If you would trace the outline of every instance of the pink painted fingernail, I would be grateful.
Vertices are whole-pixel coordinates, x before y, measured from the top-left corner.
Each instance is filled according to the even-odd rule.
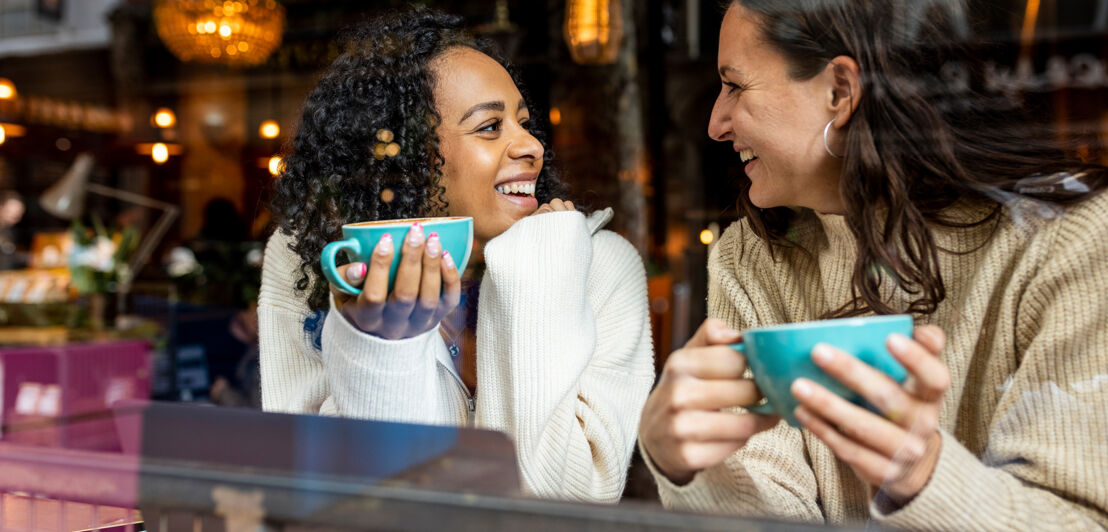
[[[817,363],[824,364],[831,362],[834,357],[834,353],[829,345],[821,343],[814,345],[811,355],[812,357]]]
[[[375,247],[375,253],[382,256],[387,255],[393,252],[393,242],[390,234],[386,233],[380,239],[378,243]]]
[[[809,397],[812,393],[812,387],[806,380],[802,379],[796,379],[792,385],[792,390],[795,396],[800,397]]]
[[[428,236],[426,247],[426,252],[429,257],[434,258],[438,257],[442,251],[441,243],[438,234],[433,232]]]
[[[353,281],[357,281],[361,280],[364,276],[366,272],[366,267],[365,263],[358,263],[354,265],[347,269],[347,276],[348,280]]]
[[[444,264],[446,265],[447,269],[455,269],[456,266],[452,257],[449,251],[443,251],[442,258]]]
[[[411,228],[407,235],[407,244],[412,247],[416,247],[423,243],[424,239],[424,233],[422,225],[418,222],[412,224]]]

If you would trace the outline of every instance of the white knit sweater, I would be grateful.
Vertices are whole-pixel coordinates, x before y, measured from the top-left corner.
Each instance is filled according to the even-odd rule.
[[[484,247],[486,267],[479,296],[477,330],[477,400],[463,386],[437,328],[405,340],[384,340],[355,329],[333,307],[325,318],[311,311],[293,283],[299,276],[299,259],[288,247],[290,236],[279,232],[267,244],[259,304],[262,407],[270,411],[335,414],[360,418],[444,425],[470,425],[504,431],[514,440],[525,489],[538,496],[597,501],[619,500],[636,436],[639,414],[655,377],[644,268],[633,246],[613,232],[600,230],[612,216],[609,208],[587,218],[579,212],[555,212],[524,218]],[[323,318],[321,349],[316,347],[311,328]]]

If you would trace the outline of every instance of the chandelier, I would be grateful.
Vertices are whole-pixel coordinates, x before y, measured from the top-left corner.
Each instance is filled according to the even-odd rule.
[[[163,42],[176,57],[185,62],[216,63],[229,64],[235,66],[254,66],[262,63],[281,43],[285,17],[285,8],[274,0],[158,0],[153,13],[157,34]]]
[[[610,64],[616,61],[623,36],[623,24],[621,12],[621,0],[567,0],[565,20],[563,31],[572,59],[579,64]]]

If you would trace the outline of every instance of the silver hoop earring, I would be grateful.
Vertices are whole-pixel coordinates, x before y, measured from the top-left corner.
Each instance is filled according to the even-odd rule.
[[[841,159],[844,155],[840,155],[833,152],[829,146],[828,139],[828,133],[830,126],[834,123],[835,119],[832,119],[825,127],[823,134],[823,139],[826,151],[834,158]]]

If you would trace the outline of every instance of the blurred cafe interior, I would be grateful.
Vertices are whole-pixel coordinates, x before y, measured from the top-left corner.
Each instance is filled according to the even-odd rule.
[[[539,500],[522,494],[511,441],[499,433],[416,425],[392,425],[331,417],[262,413],[258,305],[266,243],[276,226],[270,204],[308,94],[340,52],[341,36],[357,23],[412,4],[397,0],[0,0],[0,530],[180,530],[511,529],[803,529],[807,525],[664,511],[652,475],[636,451],[618,506]],[[717,0],[429,0],[416,3],[463,17],[470,32],[493,41],[519,73],[533,120],[545,134],[558,171],[576,205],[615,212],[607,227],[627,240],[643,261],[656,374],[707,317],[708,256],[722,232],[738,219],[744,165],[728,142],[715,142],[706,131],[720,87],[716,56],[725,7]],[[1029,131],[1051,136],[1081,160],[1108,164],[1108,0],[970,0],[917,0],[921,11],[940,10],[966,30],[953,38],[978,39],[992,102],[1027,110]],[[938,82],[954,88],[969,76],[952,63]]]

